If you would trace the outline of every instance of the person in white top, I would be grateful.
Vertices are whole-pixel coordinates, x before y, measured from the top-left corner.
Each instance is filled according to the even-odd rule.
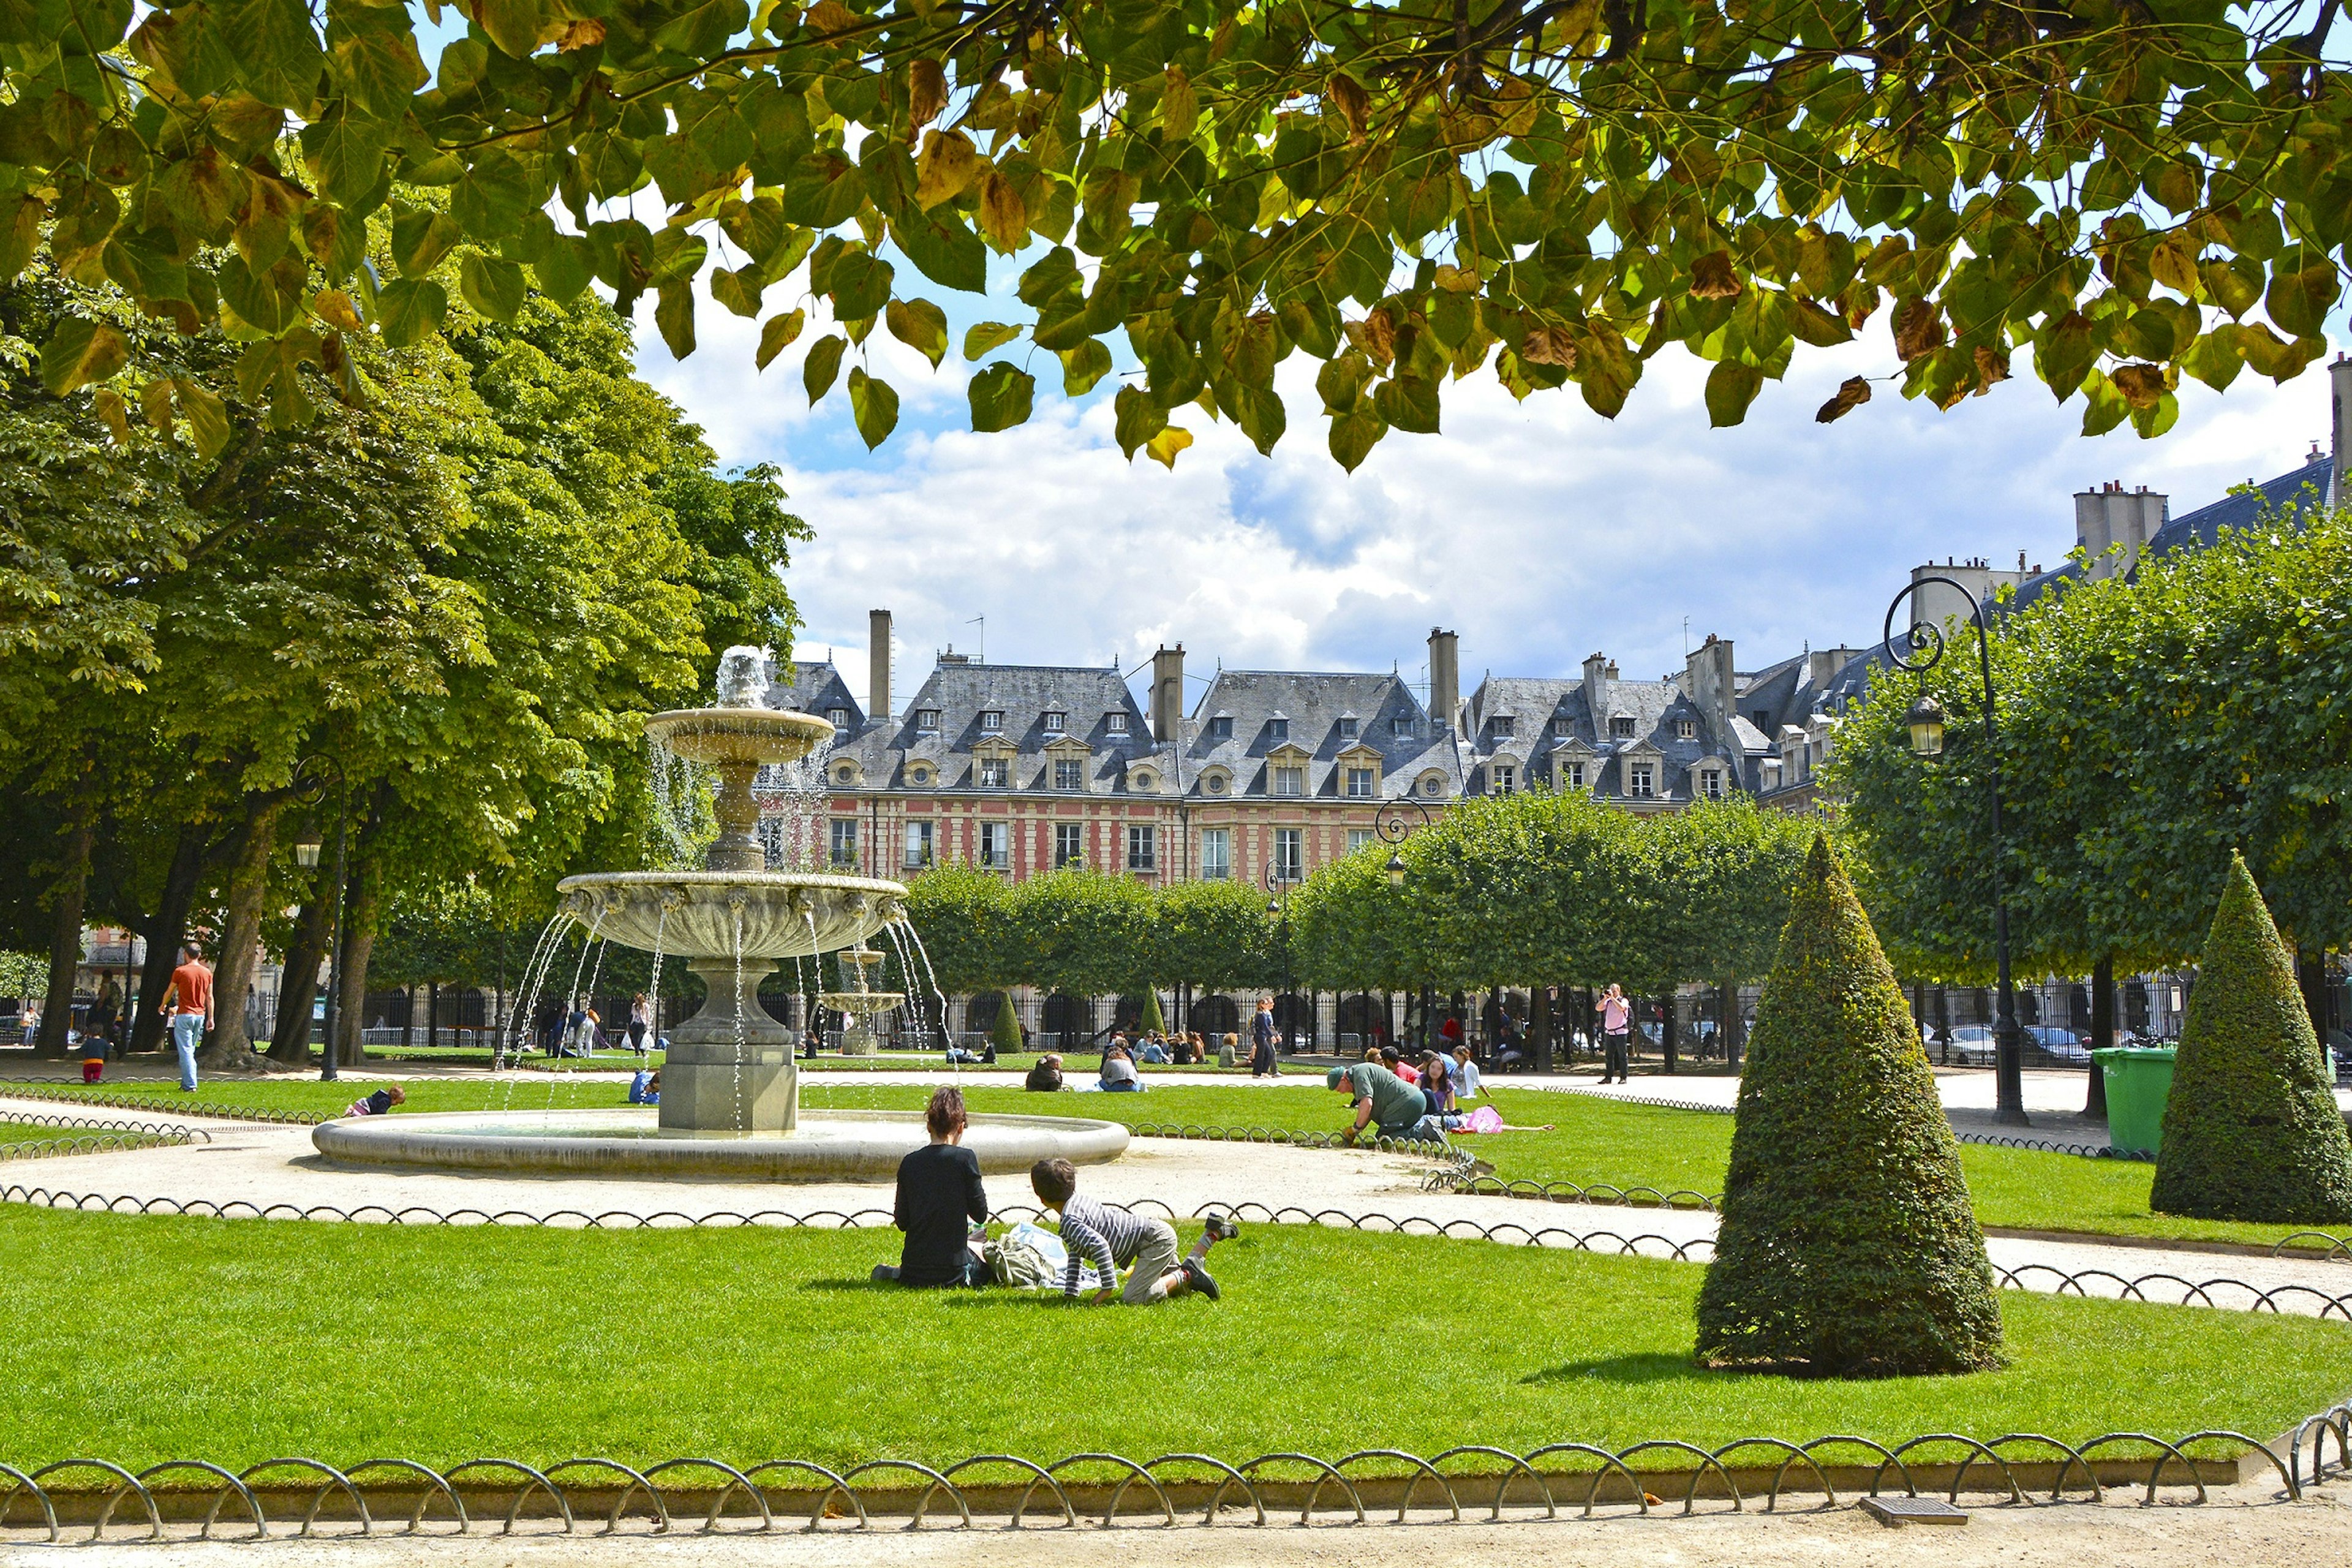
[[[1604,1071],[1600,1082],[1605,1084],[1612,1081],[1612,1074],[1620,1084],[1627,1081],[1631,1005],[1617,984],[1611,984],[1598,1005],[1604,1041]]]
[[[635,994],[631,1005],[627,1031],[633,1052],[641,1057],[646,1054],[648,1047],[646,1043],[651,1025],[651,1010],[645,993]]]
[[[1457,1101],[1477,1098],[1482,1093],[1482,1078],[1467,1043],[1456,1047],[1454,1052],[1454,1066],[1453,1069],[1454,1095]]]

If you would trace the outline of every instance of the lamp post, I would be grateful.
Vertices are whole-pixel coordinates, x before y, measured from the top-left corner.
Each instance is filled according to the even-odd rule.
[[[1930,621],[1913,626],[1903,654],[1895,654],[1892,633],[1893,619],[1905,600],[1929,584],[1941,584],[1957,592],[1968,607],[1977,636],[1984,701],[1983,722],[1990,813],[1990,873],[1998,984],[1998,1012],[1994,1026],[1997,1099],[1995,1122],[2015,1126],[2032,1126],[2021,1100],[2021,1033],[2016,1018],[2007,912],[2001,870],[2003,828],[1995,692],[1990,659],[1989,627],[1982,605],[1966,585],[1944,574],[1916,577],[1888,605],[1882,637],[1895,667],[1923,676],[1939,665],[1947,643],[1941,629]],[[1904,720],[1914,754],[1930,763],[1943,755],[1946,725],[1943,708],[1923,687]]]
[[[324,1035],[320,1074],[322,1081],[334,1081],[339,1076],[337,1027],[339,1019],[343,908],[347,866],[348,787],[344,773],[332,758],[321,755],[308,759],[298,771],[295,782],[298,797],[313,805],[324,797],[331,774],[337,795],[333,901],[331,906],[328,948],[328,979],[324,1016]],[[303,834],[295,846],[298,863],[307,869],[317,868],[323,846],[311,827]]]
[[[1384,803],[1376,816],[1376,831],[1381,839],[1393,847],[1384,868],[1391,889],[1402,891],[1409,879],[1409,869],[1402,858],[1400,846],[1417,826],[1434,826],[1434,816],[1417,800],[1406,795]],[[1425,982],[1421,988],[1421,1044],[1423,1050],[1434,1049],[1430,1017],[1432,1003],[1431,985]],[[1407,814],[1407,807],[1420,818],[1417,826]]]
[[[1283,980],[1282,1001],[1292,999],[1291,951],[1286,921],[1286,900],[1288,891],[1299,879],[1292,874],[1292,868],[1275,858],[1269,858],[1261,879],[1274,896],[1269,900],[1266,913],[1279,922],[1283,960]],[[1284,1043],[1295,1051],[1291,1027],[1284,1026],[1281,1031]]]

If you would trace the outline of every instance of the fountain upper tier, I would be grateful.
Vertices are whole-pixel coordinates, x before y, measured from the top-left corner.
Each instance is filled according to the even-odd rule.
[[[828,721],[811,713],[731,705],[703,709],[671,710],[650,715],[645,722],[647,733],[679,756],[696,762],[720,764],[754,764],[798,761],[835,736],[835,728]]]
[[[597,933],[631,947],[683,955],[772,960],[806,957],[855,945],[901,917],[906,889],[897,882],[856,877],[785,872],[689,870],[603,873],[572,877],[560,883],[563,909]]]

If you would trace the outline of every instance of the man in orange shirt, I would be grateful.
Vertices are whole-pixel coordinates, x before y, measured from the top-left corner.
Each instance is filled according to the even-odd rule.
[[[169,1016],[171,1037],[178,1058],[183,1092],[194,1092],[197,1088],[196,1051],[214,1016],[213,972],[203,963],[195,947],[184,945],[181,950],[181,963],[173,972],[157,1010]]]

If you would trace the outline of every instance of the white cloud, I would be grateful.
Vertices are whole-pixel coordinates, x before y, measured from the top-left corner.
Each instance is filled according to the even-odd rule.
[[[1039,406],[1030,425],[992,437],[963,430],[965,365],[952,353],[940,372],[877,331],[869,348],[904,402],[899,435],[872,456],[854,436],[840,393],[807,409],[798,363],[820,325],[761,376],[752,370],[759,327],[706,307],[700,351],[679,365],[646,332],[645,372],[704,425],[727,462],[774,461],[818,538],[798,553],[788,579],[808,621],[803,649],[832,647],[861,688],[867,609],[897,612],[898,695],[909,693],[947,642],[969,650],[985,615],[988,656],[997,662],[1138,664],[1160,640],[1185,642],[1195,673],[1213,666],[1402,669],[1418,679],[1431,625],[1460,631],[1464,675],[1564,673],[1599,648],[1636,676],[1678,668],[1685,637],[1732,637],[1747,668],[1814,647],[1874,643],[1887,602],[1918,562],[1952,556],[2055,564],[2073,543],[2072,493],[2113,479],[2168,492],[2177,513],[2217,499],[2230,484],[2284,472],[2328,430],[2328,390],[2323,371],[2280,388],[2247,375],[2224,398],[2190,385],[2175,431],[2152,443],[2124,431],[2083,440],[2080,399],[2062,407],[2027,379],[1940,414],[1880,382],[1877,400],[1826,427],[1811,413],[1846,374],[1885,375],[1892,359],[1873,345],[1811,354],[1787,383],[1769,384],[1742,427],[1709,430],[1701,396],[1706,367],[1674,350],[1653,363],[1617,422],[1592,416],[1572,388],[1516,403],[1486,374],[1448,387],[1443,437],[1390,436],[1352,477],[1328,459],[1308,361],[1284,379],[1292,427],[1271,460],[1197,411],[1179,418],[1197,437],[1171,473],[1143,457],[1127,463],[1113,440],[1108,382],[1077,406],[1061,399],[1052,360],[1038,354]]]

